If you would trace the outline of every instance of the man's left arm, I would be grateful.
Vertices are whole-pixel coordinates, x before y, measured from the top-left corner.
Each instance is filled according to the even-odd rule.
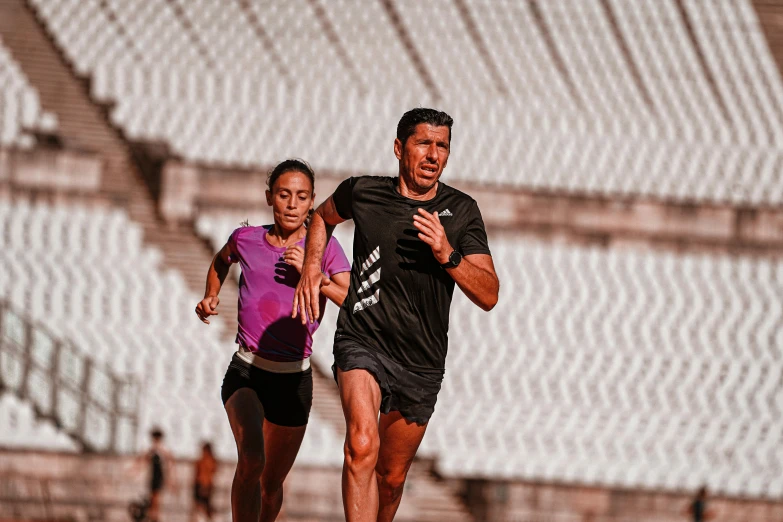
[[[469,299],[475,304],[487,312],[497,304],[499,289],[499,282],[491,255],[486,254],[465,255],[459,265],[453,268],[445,269]],[[444,229],[436,213],[430,213],[422,209],[418,209],[418,215],[414,215],[414,225],[419,231],[418,237],[431,247],[435,259],[441,265],[448,262],[451,252],[455,250],[449,242]]]

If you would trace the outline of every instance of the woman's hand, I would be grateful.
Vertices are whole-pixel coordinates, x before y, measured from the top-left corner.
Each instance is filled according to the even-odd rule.
[[[288,264],[294,267],[301,276],[303,266],[304,258],[304,250],[301,246],[297,245],[292,245],[287,248],[283,255],[283,260]]]
[[[195,309],[195,311],[201,321],[207,324],[210,324],[208,317],[212,315],[218,315],[216,309],[220,301],[218,296],[208,296],[198,303]]]

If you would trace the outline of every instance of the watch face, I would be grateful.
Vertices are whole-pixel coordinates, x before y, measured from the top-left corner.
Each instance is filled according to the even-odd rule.
[[[449,259],[449,263],[453,265],[453,266],[457,266],[461,261],[462,259],[462,255],[457,251],[455,250],[450,254]]]

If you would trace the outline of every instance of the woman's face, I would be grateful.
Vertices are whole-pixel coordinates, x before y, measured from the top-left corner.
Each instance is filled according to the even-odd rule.
[[[272,207],[275,225],[285,231],[293,232],[300,228],[303,224],[313,206],[314,196],[313,187],[308,176],[298,171],[289,171],[279,176],[271,190],[266,191],[267,203]]]

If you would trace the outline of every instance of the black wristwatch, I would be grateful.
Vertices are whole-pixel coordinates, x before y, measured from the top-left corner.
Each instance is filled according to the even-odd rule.
[[[440,265],[443,269],[455,268],[459,265],[462,260],[462,256],[457,250],[453,250],[450,254],[447,262]]]

